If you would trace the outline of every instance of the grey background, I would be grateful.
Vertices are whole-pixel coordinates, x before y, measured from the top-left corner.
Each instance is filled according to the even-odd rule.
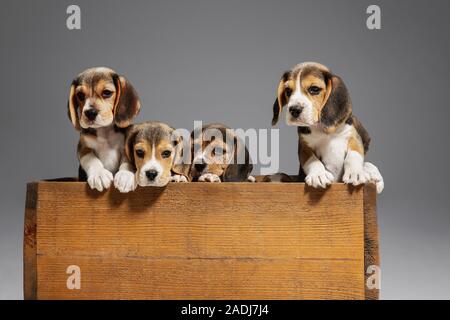
[[[3,0],[0,16],[1,63],[0,151],[0,299],[22,298],[22,230],[26,182],[40,179],[75,175],[77,166],[75,153],[77,137],[66,116],[66,104],[70,80],[85,67],[101,65],[109,66],[126,75],[140,93],[144,107],[138,120],[162,120],[176,127],[191,128],[194,120],[220,121],[236,128],[270,128],[271,109],[278,80],[282,72],[297,63],[312,60],[324,63],[344,78],[351,92],[355,112],[372,135],[373,143],[368,158],[378,166],[385,178],[386,190],[379,198],[379,220],[381,233],[382,275],[382,298],[450,298],[450,236],[448,144],[448,127],[449,43],[448,39],[450,2],[446,1],[388,1],[344,0],[200,1],[31,1]],[[296,130],[281,123],[281,171],[297,173]],[[374,2],[382,7],[382,31],[368,31],[365,26],[365,8]],[[65,26],[67,5],[77,3],[82,7],[82,31],[68,31]]]

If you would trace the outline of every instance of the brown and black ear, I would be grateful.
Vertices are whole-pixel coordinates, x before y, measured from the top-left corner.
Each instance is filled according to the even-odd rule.
[[[71,122],[74,127],[77,131],[81,131],[81,127],[79,122],[78,107],[78,102],[76,98],[75,90],[78,83],[76,79],[74,80],[73,80],[71,85],[70,90],[68,102],[68,115]]]
[[[272,126],[275,126],[278,122],[280,113],[281,113],[283,107],[287,104],[287,100],[285,95],[284,92],[285,88],[284,85],[288,78],[290,74],[290,71],[286,71],[283,75],[279,83],[277,90],[277,97],[273,105],[273,111]]]
[[[129,163],[133,165],[134,169],[136,169],[134,154],[134,146],[136,142],[136,137],[139,131],[138,126],[136,125],[132,125],[127,128],[125,140],[125,155],[128,160]]]
[[[192,143],[190,139],[186,140],[182,135],[178,135],[175,141],[174,140],[175,153],[173,165],[171,169],[173,173],[185,176],[191,182],[190,168],[191,169],[192,156],[191,151],[192,147],[191,145]]]
[[[368,132],[356,116],[352,115],[351,120],[352,123],[361,139],[363,144],[365,154],[368,152],[371,140],[370,136]]]
[[[234,139],[234,148],[233,163],[227,166],[223,175],[223,182],[246,182],[253,168],[248,150],[243,141],[242,141],[236,137]],[[245,163],[238,163],[243,161]]]
[[[321,111],[320,122],[326,127],[333,127],[346,121],[350,116],[352,112],[352,106],[348,90],[343,81],[340,77],[330,74],[325,75],[327,85],[326,92],[325,103]]]
[[[137,92],[131,84],[125,77],[114,74],[113,78],[116,89],[116,99],[114,107],[114,120],[116,125],[121,128],[125,128],[131,125],[132,120],[136,117],[140,110],[141,104]]]

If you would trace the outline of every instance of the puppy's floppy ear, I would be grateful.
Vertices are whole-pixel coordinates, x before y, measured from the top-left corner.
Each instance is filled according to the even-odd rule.
[[[116,89],[116,98],[114,106],[114,120],[116,125],[121,128],[125,128],[129,126],[134,117],[139,113],[141,104],[137,92],[131,84],[125,77],[113,74],[113,78]]]
[[[77,79],[73,80],[71,85],[70,90],[68,102],[68,116],[76,130],[79,131],[81,130],[81,127],[79,123],[78,106],[78,102],[76,97],[75,90],[78,84],[78,83]]]
[[[139,131],[137,125],[132,125],[132,126],[127,127],[124,150],[125,148],[125,155],[127,158],[129,163],[133,165],[133,167],[135,167],[134,148],[136,137]]]
[[[225,170],[223,177],[223,182],[245,182],[249,176],[253,168],[248,150],[244,142],[234,136],[234,147],[233,164],[229,164]],[[244,163],[238,163],[238,160],[241,160],[244,159]]]
[[[284,93],[285,88],[284,85],[288,78],[289,78],[290,72],[291,71],[286,71],[283,75],[279,83],[277,90],[277,97],[274,103],[273,107],[273,111],[272,126],[276,125],[278,121],[279,117],[279,115],[281,112],[283,107],[287,104],[287,100]]]
[[[180,134],[174,131],[174,138],[173,142],[175,149],[175,153],[173,163],[171,170],[176,174],[182,175],[186,177],[190,182],[191,178],[190,174],[191,162],[191,142],[189,138],[184,137]],[[186,145],[187,142],[190,145]]]
[[[327,127],[333,127],[347,120],[350,115],[351,117],[352,110],[352,106],[349,94],[347,89],[342,79],[339,77],[330,73],[326,73],[325,76],[326,84],[327,82],[326,94],[323,107],[321,110],[320,118],[320,122]]]
[[[368,132],[364,127],[360,121],[356,117],[352,115],[347,122],[347,123],[352,124],[355,128],[361,139],[363,144],[365,154],[368,152],[371,140],[370,136]]]

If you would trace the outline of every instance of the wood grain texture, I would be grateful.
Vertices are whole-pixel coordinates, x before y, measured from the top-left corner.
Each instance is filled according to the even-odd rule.
[[[184,300],[195,299],[331,299],[363,299],[363,273],[354,273],[362,264],[357,260],[327,260],[279,259],[221,258],[205,259],[162,258],[142,259],[90,257],[58,257],[38,256],[39,289],[39,299],[176,299]],[[68,290],[65,286],[67,275],[63,271],[68,265],[76,263],[82,269],[81,290]]]
[[[36,192],[37,205],[33,212],[38,230],[35,241],[36,298],[43,299],[362,299],[366,297],[364,278],[365,246],[364,188],[353,189],[341,184],[335,184],[325,191],[311,189],[300,183],[236,183],[206,184],[202,183],[170,184],[165,188],[139,188],[136,192],[124,195],[112,189],[101,194],[88,188],[86,184],[73,182],[39,182],[31,192]],[[74,264],[81,267],[81,290],[66,289],[66,267]],[[25,270],[33,266],[25,260]]]
[[[379,246],[379,239],[377,218],[376,197],[376,192],[375,187],[369,186],[364,187],[364,231],[365,251],[364,249],[365,260],[364,264],[365,282],[371,274],[366,273],[370,265],[380,267]],[[366,284],[365,289],[365,296],[367,300],[379,300],[379,289],[370,289]]]

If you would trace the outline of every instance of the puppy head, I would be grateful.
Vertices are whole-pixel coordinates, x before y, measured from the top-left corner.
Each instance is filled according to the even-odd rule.
[[[253,167],[251,163],[249,153],[244,143],[227,127],[221,124],[210,124],[202,127],[201,132],[195,131],[192,134],[192,148],[193,160],[190,175],[195,179],[206,173],[211,173],[221,177],[223,181],[245,181],[252,170]]]
[[[131,126],[128,130],[126,139],[125,152],[128,159],[136,167],[136,181],[139,186],[151,186],[164,187],[171,179],[171,170],[176,160],[178,152],[178,146],[181,145],[180,138],[174,135],[174,129],[165,124],[158,122],[147,122],[142,124]]]
[[[337,76],[332,74],[328,68],[318,63],[309,62],[297,65],[291,70],[284,73],[280,81],[277,92],[277,98],[273,107],[273,113],[272,126],[278,122],[279,115],[283,107],[287,106],[286,121],[288,125],[299,126],[314,126],[320,124],[327,128],[331,128],[343,122],[351,115],[352,109],[350,98],[346,87],[342,80]]]
[[[124,77],[119,75],[114,71],[108,68],[99,67],[85,70],[74,79],[70,88],[70,92],[68,104],[68,114],[72,123],[77,130],[91,128],[97,128],[109,126],[114,123],[119,127],[123,128],[129,126],[132,120],[138,113],[140,109],[140,102],[137,94],[134,88]]]

